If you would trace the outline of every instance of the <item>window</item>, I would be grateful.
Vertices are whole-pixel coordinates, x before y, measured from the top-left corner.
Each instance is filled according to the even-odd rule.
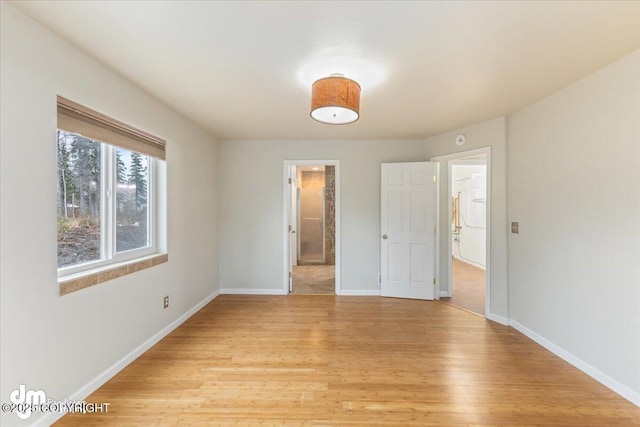
[[[57,164],[58,168],[57,191],[58,202],[57,225],[58,259],[58,276],[64,276],[157,253],[157,235],[156,170],[158,162],[164,159],[164,141],[58,96]]]
[[[116,253],[148,247],[151,242],[149,228],[150,223],[149,216],[150,211],[148,206],[149,198],[149,177],[150,157],[138,153],[116,148],[116,207],[115,211],[116,229]]]
[[[102,144],[77,135],[58,130],[57,142],[58,146],[58,215],[57,219],[58,239],[58,268],[97,261],[103,259],[101,240],[101,205],[102,169]]]

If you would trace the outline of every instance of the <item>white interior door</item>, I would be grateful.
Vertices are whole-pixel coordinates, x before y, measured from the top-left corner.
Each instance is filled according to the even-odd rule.
[[[417,162],[415,163],[387,163],[381,165],[381,293],[382,296],[433,300],[435,295],[436,188],[435,183],[436,167],[434,162]]]

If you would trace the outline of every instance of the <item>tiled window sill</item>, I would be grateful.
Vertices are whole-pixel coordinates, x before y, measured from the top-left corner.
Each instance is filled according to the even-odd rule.
[[[94,270],[85,271],[71,276],[59,278],[60,292],[61,296],[123,276],[164,263],[168,261],[168,254],[157,254],[123,263]]]

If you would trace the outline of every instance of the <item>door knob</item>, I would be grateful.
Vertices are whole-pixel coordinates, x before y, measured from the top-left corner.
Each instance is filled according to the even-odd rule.
[[[382,237],[382,239],[386,239],[385,240],[389,237],[385,234],[383,234]]]

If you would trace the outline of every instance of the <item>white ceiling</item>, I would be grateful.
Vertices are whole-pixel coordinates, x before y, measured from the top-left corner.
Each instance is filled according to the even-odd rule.
[[[421,138],[512,113],[640,48],[640,2],[555,1],[443,2],[360,1],[269,2],[157,1],[13,1],[13,5],[222,139],[360,139]],[[311,80],[338,71],[362,83],[361,119],[352,125],[337,126],[318,124],[309,117]]]

